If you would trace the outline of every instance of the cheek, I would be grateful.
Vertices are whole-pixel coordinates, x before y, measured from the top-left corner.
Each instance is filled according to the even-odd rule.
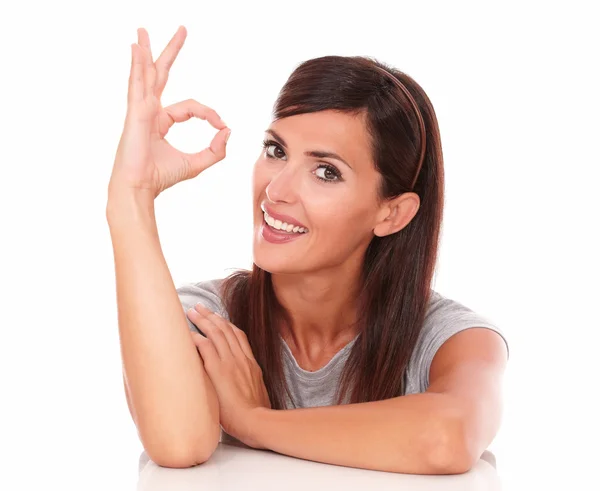
[[[324,234],[338,236],[342,234],[348,233],[356,229],[356,224],[359,223],[355,208],[357,204],[346,203],[342,200],[323,200],[319,201],[315,200],[311,204],[315,204],[309,216],[313,219],[314,225],[317,225],[320,234]]]
[[[319,233],[330,235],[337,237],[344,236],[353,236],[357,235],[362,236],[364,231],[368,230],[373,219],[373,213],[372,209],[362,206],[356,206],[361,201],[357,199],[348,200],[341,199],[322,203],[320,207],[314,209],[312,216],[317,216]]]

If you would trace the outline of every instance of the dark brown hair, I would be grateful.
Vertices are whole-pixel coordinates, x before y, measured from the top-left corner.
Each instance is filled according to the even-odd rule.
[[[341,404],[351,386],[350,403],[376,401],[404,395],[406,387],[406,369],[424,321],[436,262],[443,210],[444,194],[443,159],[437,119],[430,101],[421,87],[409,76],[370,57],[325,56],[303,62],[292,73],[281,90],[274,106],[274,120],[299,114],[328,110],[335,110],[355,115],[365,114],[366,128],[372,143],[372,154],[376,169],[381,174],[379,199],[384,200],[412,190],[420,196],[420,208],[408,225],[396,233],[382,237],[374,236],[365,253],[357,301],[361,315],[356,324],[358,335],[344,367],[337,394],[337,404]],[[286,385],[281,357],[282,339],[274,323],[282,320],[289,323],[290,318],[276,299],[270,273],[253,264],[253,271],[237,270],[223,281],[223,301],[231,322],[245,332],[263,375],[273,409],[286,409],[285,392],[296,406]],[[413,97],[423,120],[426,134],[426,144],[424,158],[413,189],[411,185],[416,174],[422,141],[418,117],[409,99],[391,78],[399,80]],[[374,67],[384,68],[386,74]]]

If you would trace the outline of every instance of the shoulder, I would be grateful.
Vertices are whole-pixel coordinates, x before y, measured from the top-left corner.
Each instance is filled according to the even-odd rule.
[[[181,299],[194,299],[197,297],[207,297],[215,301],[220,301],[221,297],[221,286],[224,280],[223,278],[218,278],[189,283],[185,283],[176,288],[176,290]]]
[[[185,312],[199,303],[211,310],[228,319],[227,313],[223,306],[221,288],[224,278],[218,278],[214,279],[204,280],[197,282],[191,282],[185,283],[176,288],[179,299],[184,311]],[[186,319],[191,330],[196,330],[195,327],[187,317]]]
[[[441,346],[453,335],[466,329],[475,328],[486,328],[494,331],[501,336],[508,347],[508,343],[505,335],[494,320],[475,311],[458,301],[447,297],[436,291],[432,290],[423,325],[411,357],[407,373],[407,393],[425,392],[429,384],[429,371],[433,358]]]

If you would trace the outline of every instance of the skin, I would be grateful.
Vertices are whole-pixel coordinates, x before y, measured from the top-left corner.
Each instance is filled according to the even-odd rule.
[[[410,473],[441,474],[465,472],[472,467],[499,429],[501,408],[501,382],[507,359],[506,346],[500,337],[486,328],[471,328],[454,335],[437,352],[431,364],[429,386],[426,392],[365,403],[284,411],[272,410],[261,371],[244,332],[215,313],[197,306],[187,315],[208,337],[190,332],[213,386],[211,411],[216,414],[215,394],[218,399],[219,421],[226,432],[254,448],[263,448],[309,460],[369,469]],[[265,197],[276,211],[292,215],[310,228],[310,233],[294,243],[279,245],[267,243],[255,234],[255,262],[273,274],[276,295],[292,314],[291,347],[326,358],[328,351],[350,331],[337,321],[352,318],[352,286],[357,284],[359,266],[370,237],[393,234],[408,224],[419,207],[418,197],[411,192],[381,203],[376,200],[377,173],[369,159],[369,144],[362,118],[328,111],[282,119],[271,125],[290,145],[272,161],[261,155],[254,168],[255,230],[262,219],[259,206]],[[146,31],[138,30],[140,45],[132,45],[132,63],[125,128],[118,149],[109,190],[114,193],[136,190],[136,201],[152,199],[163,190],[184,179],[191,179],[224,157],[227,130],[215,111],[190,99],[162,109],[159,99],[169,70],[186,36],[181,27],[154,65]],[[169,146],[164,137],[172,123],[184,121],[194,116],[206,120],[220,130],[207,149],[188,155]],[[335,184],[319,182],[315,175],[335,179],[314,160],[303,157],[304,150],[314,150],[317,144],[320,150],[337,151],[350,163],[351,169],[342,171],[343,182]],[[149,405],[158,419],[177,409],[187,430],[207,402],[205,397],[194,395],[188,382],[185,400],[186,411],[165,404],[165,397],[157,397]],[[207,460],[205,448],[200,459],[196,438],[193,444],[179,441],[166,447],[190,450],[176,457],[169,448],[151,452],[163,466],[185,467]],[[146,329],[165,325],[158,314],[171,318],[174,314],[159,308],[153,322],[142,322]],[[176,333],[170,333],[169,342],[178,358],[185,356],[185,346],[176,346]],[[107,206],[107,215],[113,216],[115,193]],[[344,165],[323,158],[335,167]],[[300,351],[295,351],[296,360],[302,360]],[[136,412],[127,395],[131,412]],[[193,373],[186,367],[181,374]],[[120,203],[131,202],[131,195]],[[196,399],[201,406],[191,406]]]
[[[275,292],[280,302],[291,313],[292,323],[290,330],[280,327],[280,332],[303,369],[314,371],[325,365],[335,353],[354,338],[356,333],[352,325],[356,316],[354,304],[361,265],[367,248],[374,235],[382,237],[397,232],[406,226],[418,211],[420,202],[417,194],[410,192],[390,200],[378,201],[377,190],[381,176],[376,170],[371,154],[371,142],[365,126],[364,113],[359,116],[329,110],[288,117],[272,122],[268,129],[273,130],[285,141],[287,147],[270,133],[265,132],[265,140],[274,140],[261,154],[254,165],[253,174],[254,231],[253,246],[254,263],[271,273]],[[273,210],[293,217],[309,229],[309,233],[289,243],[275,244],[266,241],[259,232],[264,219],[261,205],[264,201]],[[304,151],[319,150],[338,153],[349,166],[334,158],[306,157]],[[341,178],[325,167],[323,162],[339,170]],[[318,176],[331,182],[319,181]]]

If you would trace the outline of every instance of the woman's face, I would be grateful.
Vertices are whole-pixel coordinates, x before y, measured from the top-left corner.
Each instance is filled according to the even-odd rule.
[[[376,200],[380,174],[375,170],[370,151],[371,144],[365,129],[363,117],[329,110],[283,118],[272,123],[265,133],[266,146],[256,162],[253,171],[254,232],[253,245],[254,263],[270,273],[302,273],[338,266],[349,260],[361,263],[364,252],[372,238],[375,226],[388,215],[389,210],[383,210]],[[308,232],[285,235],[281,232],[269,232],[263,210],[265,206],[275,215],[281,214],[306,227]],[[315,156],[315,152],[336,153],[343,161],[331,156]]]

